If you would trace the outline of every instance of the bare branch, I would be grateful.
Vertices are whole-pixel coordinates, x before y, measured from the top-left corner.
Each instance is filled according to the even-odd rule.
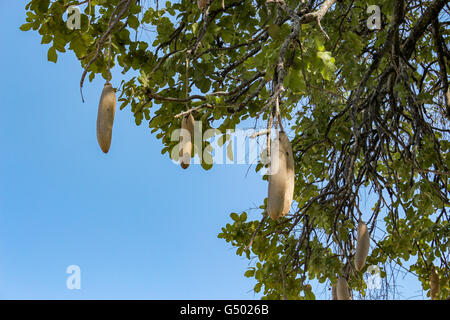
[[[190,109],[186,111],[180,113],[174,116],[174,118],[178,118],[183,117],[186,115],[204,108],[212,108],[214,107],[210,104],[206,103],[201,105]]]

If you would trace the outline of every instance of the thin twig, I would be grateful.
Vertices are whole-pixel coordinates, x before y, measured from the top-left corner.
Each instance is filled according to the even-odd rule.
[[[258,225],[258,226],[254,232],[248,245],[246,246],[244,250],[246,251],[250,249],[252,246],[254,240],[256,236],[259,232],[267,217],[267,215],[265,211],[263,214],[263,218],[261,219],[259,224]]]

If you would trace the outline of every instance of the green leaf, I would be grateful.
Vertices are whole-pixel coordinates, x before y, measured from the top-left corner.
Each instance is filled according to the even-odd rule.
[[[49,48],[47,56],[48,61],[56,63],[57,61],[57,55],[55,47],[53,47],[53,46]]]
[[[132,28],[136,30],[137,30],[138,26],[139,28],[140,23],[137,17],[133,15],[130,15],[128,18],[128,25]]]
[[[238,222],[239,220],[239,215],[236,213],[231,213],[230,216],[234,221]]]
[[[271,24],[268,28],[268,33],[272,39],[277,40],[281,40],[281,28],[276,24]]]
[[[32,28],[33,24],[34,23],[26,23],[20,26],[20,30],[24,31],[28,31]]]
[[[255,273],[255,269],[253,268],[254,269],[250,269],[245,272],[244,276],[250,278],[248,277],[253,277]]]
[[[42,37],[41,44],[47,44],[51,42],[53,38],[51,35],[45,35]]]

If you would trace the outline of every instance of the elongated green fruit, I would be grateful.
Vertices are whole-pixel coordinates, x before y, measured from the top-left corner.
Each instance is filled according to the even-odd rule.
[[[284,215],[285,199],[287,191],[287,162],[286,153],[281,142],[282,131],[276,139],[272,144],[271,153],[271,158],[268,181],[269,181],[268,190],[268,195],[267,210],[270,217],[275,220]]]
[[[337,295],[336,295],[338,300],[350,300],[350,293],[347,281],[345,278],[341,277],[338,280],[336,287],[336,291]]]
[[[285,132],[280,132],[280,143],[282,151],[286,154],[286,189],[284,199],[284,205],[282,215],[285,216],[290,210],[293,199],[295,180],[295,173],[293,152],[291,144]]]
[[[440,289],[439,276],[439,275],[435,267],[433,265],[429,280],[430,282],[430,295],[432,300],[436,300],[435,299],[438,294]]]
[[[180,135],[180,154],[179,152],[181,168],[186,169],[189,167],[190,163],[192,147],[192,141],[194,133],[194,119],[191,113],[188,115],[183,117]]]
[[[365,264],[369,249],[370,245],[369,231],[366,224],[364,222],[360,221],[358,224],[357,233],[357,244],[355,258],[355,269],[358,271],[362,270]]]
[[[98,109],[97,122],[97,139],[101,149],[105,154],[109,151],[111,143],[112,133],[113,126],[116,106],[116,98],[115,91],[112,87],[110,83],[106,82],[104,86],[100,100]]]

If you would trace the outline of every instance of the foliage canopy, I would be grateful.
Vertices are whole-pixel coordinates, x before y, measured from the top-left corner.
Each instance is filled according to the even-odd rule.
[[[307,280],[336,283],[339,276],[346,276],[352,289],[364,296],[367,288],[362,276],[369,265],[380,265],[384,278],[391,262],[415,275],[425,290],[429,289],[429,275],[434,264],[440,276],[440,299],[449,297],[449,185],[450,149],[448,120],[450,115],[448,27],[449,8],[447,0],[376,0],[381,10],[381,25],[375,31],[368,28],[367,2],[360,0],[252,0],[207,1],[206,9],[200,10],[194,1],[182,0],[152,7],[150,1],[122,0],[33,0],[27,4],[26,21],[21,30],[37,30],[42,37],[42,44],[49,44],[48,60],[56,63],[59,52],[73,51],[91,82],[97,74],[109,80],[108,56],[102,53],[110,47],[111,66],[124,71],[135,70],[140,74],[123,81],[119,89],[120,110],[129,106],[138,126],[145,121],[165,146],[161,153],[169,153],[177,142],[171,140],[172,132],[180,127],[180,115],[190,111],[206,130],[218,122],[218,131],[233,129],[246,119],[258,119],[267,123],[268,128],[282,123],[291,136],[296,165],[295,204],[287,217],[274,221],[265,216],[265,203],[260,206],[261,220],[249,221],[247,212],[230,214],[232,221],[223,228],[219,236],[236,247],[238,255],[244,255],[254,262],[244,275],[258,280],[254,289],[268,299],[311,299],[316,298]],[[371,249],[365,269],[356,273],[353,263],[358,219],[366,220],[371,233]],[[80,29],[70,30],[66,24],[66,11],[72,5],[83,6]],[[366,199],[374,199],[372,209],[365,208]]]

